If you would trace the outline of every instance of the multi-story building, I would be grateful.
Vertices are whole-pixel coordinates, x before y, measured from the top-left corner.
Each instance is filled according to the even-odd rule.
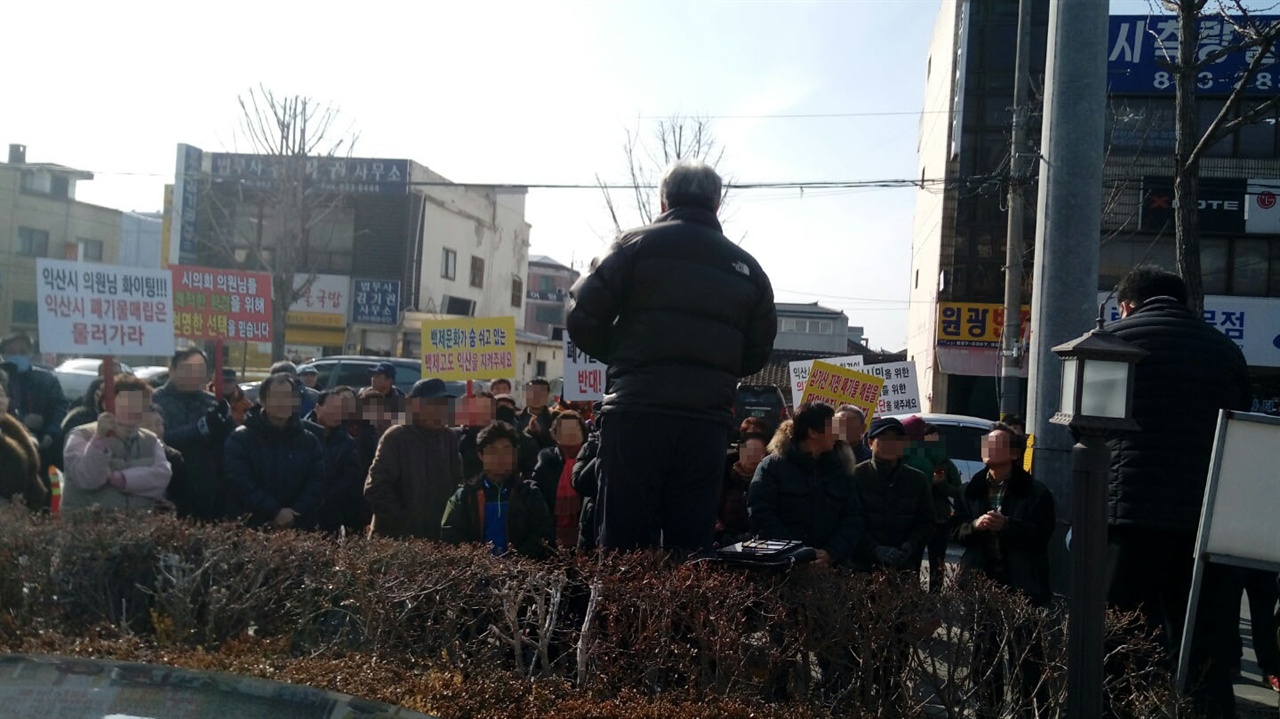
[[[89,204],[76,199],[77,183],[94,179],[92,173],[50,163],[27,162],[25,145],[9,145],[8,163],[0,163],[0,335],[23,329],[36,336],[38,319],[35,260],[42,257],[118,264],[121,250],[122,215],[120,211]]]
[[[526,302],[524,326],[526,331],[551,338],[555,327],[564,327],[566,307],[570,289],[580,276],[579,272],[560,263],[548,256],[534,256],[528,260],[528,277],[526,285]]]
[[[778,329],[774,344],[774,350],[783,350],[838,354],[846,352],[851,337],[848,319],[843,311],[821,307],[817,302],[804,304],[778,302],[776,306]],[[861,344],[861,328],[855,328],[857,337],[854,343]]]
[[[1018,0],[961,0],[942,5],[931,44],[919,138],[919,173],[925,179],[946,178],[940,187],[928,183],[918,192],[914,222],[907,354],[918,366],[925,410],[994,417],[998,414],[999,336],[1002,323],[1009,159]],[[1202,164],[1201,225],[1206,317],[1243,347],[1259,398],[1280,397],[1280,210],[1273,209],[1280,186],[1280,115],[1273,114],[1212,146]],[[1177,24],[1171,17],[1116,17],[1111,18],[1110,82],[1103,226],[1099,228],[1100,272],[1096,282],[1102,298],[1131,267],[1148,261],[1175,268],[1172,212],[1173,90],[1156,59],[1160,43],[1176,37]],[[1033,156],[1040,142],[1039,93],[1043,87],[1049,0],[1033,1],[1031,84],[1033,91],[1028,127]],[[1202,127],[1219,112],[1241,61],[1231,60],[1213,66],[1214,80],[1198,91]],[[1029,302],[1035,229],[1035,187],[1023,192],[1026,204],[1023,298]],[[1206,20],[1204,48],[1223,43],[1225,23]]]

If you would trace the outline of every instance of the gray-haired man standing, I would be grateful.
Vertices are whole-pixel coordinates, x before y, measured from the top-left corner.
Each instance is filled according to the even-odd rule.
[[[739,378],[759,371],[767,362],[778,326],[770,281],[754,258],[723,235],[717,217],[723,186],[716,172],[703,162],[683,160],[666,169],[660,187],[662,213],[651,225],[623,233],[595,269],[572,288],[567,324],[572,341],[587,354],[609,365],[607,387],[603,402],[599,467],[602,487],[601,546],[622,549],[659,546],[687,553],[712,546],[718,495]]]

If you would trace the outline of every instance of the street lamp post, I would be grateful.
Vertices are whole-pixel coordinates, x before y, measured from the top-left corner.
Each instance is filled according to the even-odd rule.
[[[1059,410],[1049,421],[1069,427],[1077,441],[1072,450],[1072,501],[1071,514],[1072,538],[1068,603],[1068,718],[1073,719],[1093,719],[1103,714],[1103,667],[1106,588],[1102,570],[1106,565],[1106,513],[1110,458],[1106,434],[1140,429],[1131,416],[1135,365],[1148,353],[1105,330],[1100,316],[1097,327],[1079,338],[1052,348],[1062,361],[1061,396]]]

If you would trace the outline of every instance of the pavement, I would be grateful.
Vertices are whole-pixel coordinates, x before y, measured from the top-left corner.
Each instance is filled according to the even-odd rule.
[[[1234,687],[1240,719],[1251,719],[1255,717],[1265,717],[1269,719],[1280,717],[1280,695],[1264,683],[1254,652],[1247,600],[1242,602],[1240,630],[1244,650],[1240,677],[1236,679]]]

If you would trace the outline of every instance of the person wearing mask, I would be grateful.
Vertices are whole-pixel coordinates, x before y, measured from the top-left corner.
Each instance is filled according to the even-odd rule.
[[[65,451],[66,469],[61,508],[64,513],[96,506],[104,509],[151,509],[163,502],[172,474],[172,469],[165,454],[164,445],[153,432],[142,427],[151,406],[152,388],[146,382],[131,375],[120,374],[113,381],[114,411],[100,414],[97,421],[74,429],[68,436]]]
[[[504,423],[495,421],[479,433],[478,443],[483,465],[483,473],[456,490],[450,498],[442,518],[440,533],[443,540],[452,543],[476,542],[490,545],[495,556],[501,556],[513,551],[529,558],[541,558],[550,555],[554,530],[552,518],[541,493],[533,481],[521,479],[516,471],[516,430]]]
[[[550,400],[550,383],[545,379],[540,377],[532,380],[525,386],[525,409],[517,416],[516,429],[531,437],[538,443],[539,451],[554,447],[556,443],[550,432],[553,416],[551,409],[548,405]]]
[[[323,451],[325,469],[322,498],[318,514],[318,527],[324,532],[337,532],[343,527],[354,530],[363,526],[362,517],[363,488],[365,475],[361,473],[357,441],[347,432],[346,419],[356,412],[356,395],[352,387],[340,386],[320,392],[317,407],[303,422],[305,428],[319,440]]]
[[[1025,445],[1025,438],[1008,425],[998,422],[982,440],[983,469],[969,481],[956,501],[955,538],[966,548],[960,564],[960,582],[965,582],[970,575],[979,574],[1024,596],[1035,607],[1047,607],[1052,599],[1049,570],[1048,546],[1056,526],[1054,499],[1046,486],[1032,478],[1017,461],[1018,445]],[[1047,685],[1042,681],[1043,665],[1041,640],[1028,629],[1015,628],[1013,637],[1000,637],[995,621],[979,619],[974,641],[975,675],[980,676],[979,702],[992,717],[999,712],[1005,680],[1000,648],[1007,646],[1009,665],[1018,667],[1020,707],[1048,706]]]
[[[747,418],[739,428],[739,447],[731,456],[726,468],[724,481],[721,491],[718,518],[716,524],[716,547],[725,547],[749,538],[751,531],[747,500],[748,489],[758,467],[767,454],[767,446],[771,438],[766,429],[766,423],[756,418]]]
[[[14,416],[8,413],[9,400],[6,388],[7,382],[6,372],[0,369],[0,506],[6,505],[20,495],[28,509],[35,510],[47,505],[48,495],[40,478],[40,461],[38,448],[26,427]]]
[[[96,421],[98,416],[105,410],[102,400],[102,392],[105,380],[99,377],[92,380],[84,395],[71,409],[67,414],[62,423],[62,428],[64,435],[68,433],[73,429]]]
[[[456,429],[459,439],[459,448],[462,460],[462,476],[467,479],[474,478],[483,471],[477,442],[479,433],[495,419],[495,400],[488,391],[480,391],[473,397],[460,400],[462,409],[459,418],[462,424]]]
[[[778,325],[772,287],[757,259],[724,236],[717,217],[724,185],[715,170],[701,160],[678,160],[664,171],[659,190],[662,214],[651,225],[621,234],[605,257],[572,288],[566,322],[570,338],[584,353],[608,365],[601,429],[602,547],[621,549],[661,547],[684,555],[712,548],[724,462],[739,379],[760,371],[768,362]]]
[[[927,545],[929,573],[929,593],[939,593],[945,581],[946,552],[951,538],[953,505],[962,490],[962,482],[959,470],[947,455],[947,449],[939,429],[933,425],[926,425],[920,453],[929,464],[935,525],[933,534]],[[1023,450],[1015,450],[1014,461],[1021,465]],[[1018,444],[1025,446],[1025,436],[1019,435],[1022,439]]]
[[[573,488],[572,478],[577,459],[587,437],[586,423],[576,412],[566,411],[557,415],[550,425],[550,433],[557,445],[539,452],[533,475],[534,482],[543,494],[545,503],[555,521],[555,540],[558,547],[565,548],[576,547],[578,543],[582,503],[582,496]]]
[[[17,417],[29,430],[39,446],[43,468],[62,465],[61,461],[64,435],[61,425],[68,411],[68,402],[56,377],[50,370],[33,365],[34,343],[26,332],[18,332],[0,341],[0,367],[7,371],[9,379],[6,389],[9,399],[9,412]]]
[[[392,415],[400,414],[405,412],[405,393],[396,386],[396,364],[384,361],[376,364],[370,371],[370,388],[379,396],[386,400],[386,410]]]
[[[797,540],[818,551],[814,564],[819,567],[856,566],[862,563],[866,542],[858,495],[854,492],[848,469],[836,451],[837,436],[834,427],[834,409],[825,403],[812,402],[801,405],[792,419],[783,422],[769,445],[770,454],[758,466],[748,489],[747,504],[750,527],[760,539]]]
[[[301,381],[296,364],[291,361],[283,360],[274,364],[270,369],[270,374],[286,374],[297,380],[297,384],[300,397],[299,416],[305,416],[311,413],[317,404],[319,395],[318,391],[307,386]]]
[[[449,404],[453,396],[442,379],[420,379],[413,387],[408,398],[409,423],[392,427],[382,436],[365,484],[364,495],[373,514],[369,532],[386,537],[439,539],[445,506],[462,478],[457,436],[449,426]]]
[[[871,450],[864,439],[866,431],[866,416],[864,410],[855,405],[842,405],[836,411],[836,422],[841,441],[841,445],[852,454],[852,462],[855,466],[872,458]]]
[[[216,398],[204,389],[208,381],[208,368],[204,351],[192,346],[176,351],[171,361],[169,381],[154,393],[153,401],[160,409],[166,429],[166,443],[181,452],[187,464],[189,482],[172,496],[179,515],[209,521],[226,517],[226,489],[222,469],[223,444],[233,427],[229,404]]]
[[[867,532],[876,566],[885,569],[919,572],[925,545],[934,531],[934,519],[931,484],[926,476],[902,461],[906,438],[902,422],[895,418],[877,418],[872,422],[868,435],[873,455],[872,459],[857,466],[853,473],[854,485],[861,504]]]
[[[324,491],[325,470],[323,451],[317,438],[303,427],[299,414],[301,382],[295,377],[285,373],[275,373],[264,379],[259,389],[260,406],[251,409],[243,425],[230,434],[224,447],[224,471],[227,479],[230,512],[233,517],[245,517],[251,526],[271,525],[278,528],[311,528],[315,526]]]

